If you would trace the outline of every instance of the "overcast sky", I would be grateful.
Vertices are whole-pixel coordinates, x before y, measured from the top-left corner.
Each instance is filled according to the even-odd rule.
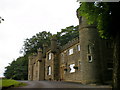
[[[23,45],[23,41],[27,38],[31,38],[34,35],[39,32],[45,31],[49,31],[54,34],[64,28],[68,26],[75,25],[75,26],[78,25],[78,20],[76,16],[76,10],[79,6],[79,3],[75,1],[77,1],[78,0],[0,0],[0,16],[4,18],[6,20],[0,24],[0,77],[3,76],[4,70],[5,70],[4,67],[8,66],[8,63],[10,63],[15,59],[22,55],[19,52]]]

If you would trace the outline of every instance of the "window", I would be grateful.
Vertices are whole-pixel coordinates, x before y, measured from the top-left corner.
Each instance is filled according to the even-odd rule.
[[[80,51],[80,45],[77,45],[77,50]]]
[[[73,48],[72,48],[70,49],[69,50],[69,55],[73,54]]]
[[[75,65],[75,64],[70,64],[70,73],[76,72],[75,71],[74,67]]]
[[[92,56],[88,56],[88,61],[91,62],[92,62]]]
[[[51,68],[52,67],[48,66],[48,75],[51,75]]]
[[[52,59],[52,53],[49,53],[48,56],[48,60]]]
[[[91,51],[91,47],[92,46],[88,45],[88,52],[90,55]]]

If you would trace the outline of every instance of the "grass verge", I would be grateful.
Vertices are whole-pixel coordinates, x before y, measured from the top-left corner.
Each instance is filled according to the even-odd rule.
[[[0,84],[2,88],[9,87],[15,87],[26,86],[28,84],[20,82],[15,80],[9,79],[2,79],[0,82]]]

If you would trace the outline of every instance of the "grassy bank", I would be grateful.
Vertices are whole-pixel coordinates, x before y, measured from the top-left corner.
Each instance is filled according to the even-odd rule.
[[[25,86],[27,84],[19,82],[15,80],[9,79],[3,79],[0,81],[0,85],[4,88],[5,87],[14,87]]]

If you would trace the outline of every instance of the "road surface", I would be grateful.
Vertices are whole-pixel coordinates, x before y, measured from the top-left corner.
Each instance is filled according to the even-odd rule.
[[[50,88],[55,90],[60,88],[64,88],[66,90],[66,89],[70,89],[73,88],[73,90],[75,90],[75,88],[78,90],[78,88],[82,88],[79,90],[84,90],[82,89],[87,90],[88,90],[88,88],[92,90],[94,87],[94,90],[102,90],[100,89],[107,90],[111,90],[111,87],[107,85],[103,85],[105,86],[101,85],[97,86],[93,85],[84,85],[77,83],[66,82],[56,81],[20,81],[28,84],[26,85],[28,86],[19,87],[19,89],[18,90],[21,88],[21,89],[25,89],[26,90],[27,88],[30,89],[31,88],[38,89],[42,88],[40,89],[45,88],[49,88],[50,90]]]

